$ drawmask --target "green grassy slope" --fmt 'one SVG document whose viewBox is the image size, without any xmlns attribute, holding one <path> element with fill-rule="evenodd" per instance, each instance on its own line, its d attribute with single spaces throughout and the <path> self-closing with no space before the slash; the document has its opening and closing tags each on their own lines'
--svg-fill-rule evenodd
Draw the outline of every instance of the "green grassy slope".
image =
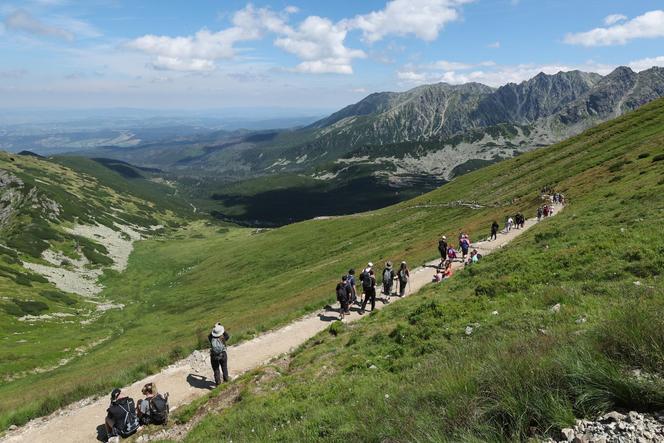
<svg viewBox="0 0 664 443">
<path fill-rule="evenodd" d="M 71 269 L 71 262 L 86 257 L 86 268 L 114 273 L 106 268 L 112 263 L 107 249 L 100 242 L 72 234 L 65 230 L 77 224 L 100 224 L 112 228 L 117 224 L 131 224 L 135 229 L 150 232 L 150 226 L 157 224 L 174 225 L 181 223 L 183 219 L 170 210 L 130 193 L 124 192 L 127 185 L 118 180 L 112 183 L 37 157 L 0 153 L 0 165 L 3 181 L 0 191 L 2 216 L 0 220 L 0 344 L 0 383 L 3 387 L 12 385 L 13 380 L 30 380 L 33 372 L 46 371 L 78 356 L 108 338 L 114 332 L 90 320 L 100 314 L 95 303 L 81 296 L 59 290 L 44 277 L 23 267 L 23 261 L 46 265 L 50 264 L 41 257 L 46 249 L 62 254 L 62 268 Z M 28 316 L 43 316 L 39 319 L 32 319 Z M 6 404 L 3 398 L 0 402 L 3 409 Z"/>
<path fill-rule="evenodd" d="M 605 126 L 550 149 L 536 152 L 468 174 L 433 192 L 407 202 L 377 211 L 351 216 L 299 223 L 257 234 L 247 229 L 232 229 L 220 233 L 216 227 L 199 224 L 168 237 L 139 243 L 131 258 L 128 270 L 120 276 L 110 275 L 103 281 L 107 288 L 102 295 L 127 305 L 123 311 L 109 313 L 100 324 L 113 332 L 112 337 L 87 354 L 52 372 L 39 374 L 0 386 L 0 423 L 5 426 L 51 410 L 64 402 L 136 379 L 198 346 L 214 321 L 222 320 L 237 340 L 270 327 L 284 323 L 333 299 L 334 282 L 351 266 L 359 267 L 367 261 L 398 260 L 405 259 L 414 265 L 434 256 L 437 237 L 442 231 L 452 236 L 464 229 L 474 238 L 487 235 L 490 222 L 520 210 L 531 215 L 539 202 L 538 192 L 544 185 L 556 183 L 574 202 L 616 174 L 607 170 L 626 156 L 634 163 L 618 166 L 627 170 L 646 167 L 646 174 L 635 179 L 657 182 L 663 162 L 651 162 L 662 149 L 653 137 L 661 135 L 663 102 L 657 102 L 609 126 Z M 454 205 L 459 200 L 473 200 L 487 206 L 478 210 Z M 651 153 L 647 159 L 631 159 L 640 151 Z M 509 274 L 505 279 L 505 288 L 511 288 Z M 42 387 L 39 393 L 29 387 L 35 385 Z"/>
<path fill-rule="evenodd" d="M 140 168 L 120 161 L 107 159 L 94 159 L 72 156 L 56 156 L 51 159 L 57 163 L 65 166 L 79 173 L 83 173 L 93 177 L 101 184 L 110 188 L 123 195 L 132 195 L 138 198 L 155 203 L 162 210 L 169 210 L 184 216 L 192 216 L 192 208 L 177 192 L 175 185 L 169 186 L 165 180 L 160 180 L 161 174 L 155 172 L 145 168 Z"/>
<path fill-rule="evenodd" d="M 614 408 L 657 410 L 664 408 L 663 378 L 638 378 L 631 374 L 633 369 L 664 377 L 664 285 L 661 280 L 664 264 L 664 101 L 660 100 L 624 117 L 552 147 L 472 173 L 416 201 L 438 202 L 451 195 L 486 202 L 535 195 L 543 183 L 553 183 L 568 196 L 570 203 L 562 213 L 527 232 L 505 249 L 443 284 L 426 288 L 419 294 L 352 325 L 336 325 L 311 340 L 295 354 L 288 368 L 276 367 L 282 376 L 261 378 L 260 374 L 274 373 L 274 368 L 243 379 L 241 400 L 221 414 L 208 416 L 190 434 L 187 441 L 522 441 L 534 436 L 555 435 L 558 429 L 574 423 L 574 416 L 588 416 Z M 392 231 L 409 237 L 403 244 L 419 245 L 416 212 L 401 212 L 403 223 Z M 385 217 L 403 209 L 403 205 L 378 212 Z M 468 325 L 474 328 L 470 336 L 464 332 Z M 382 256 L 378 247 L 369 256 Z M 560 312 L 549 309 L 560 302 Z"/>
</svg>

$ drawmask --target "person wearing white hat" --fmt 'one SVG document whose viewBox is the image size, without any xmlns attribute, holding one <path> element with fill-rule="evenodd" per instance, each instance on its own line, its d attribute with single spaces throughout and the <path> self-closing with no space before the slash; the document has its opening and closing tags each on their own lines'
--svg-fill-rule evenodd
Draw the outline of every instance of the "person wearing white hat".
<svg viewBox="0 0 664 443">
<path fill-rule="evenodd" d="M 444 234 L 439 241 L 438 244 L 438 249 L 441 256 L 441 264 L 446 258 L 447 260 L 447 253 L 448 245 L 447 238 Z"/>
<path fill-rule="evenodd" d="M 226 344 L 230 337 L 220 322 L 216 323 L 208 337 L 210 344 L 210 358 L 215 380 L 215 384 L 218 385 L 221 383 L 222 375 L 223 373 L 223 381 L 226 382 L 229 380 L 228 369 L 228 361 L 226 349 Z"/>
</svg>

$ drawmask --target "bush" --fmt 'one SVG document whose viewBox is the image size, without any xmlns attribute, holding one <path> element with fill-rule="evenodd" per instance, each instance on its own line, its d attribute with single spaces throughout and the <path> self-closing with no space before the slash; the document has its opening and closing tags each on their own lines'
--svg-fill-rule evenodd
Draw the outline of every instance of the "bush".
<svg viewBox="0 0 664 443">
<path fill-rule="evenodd" d="M 331 335 L 336 336 L 345 330 L 345 326 L 343 322 L 342 322 L 338 320 L 336 321 L 335 321 L 328 327 L 328 331 Z"/>
<path fill-rule="evenodd" d="M 57 303 L 62 303 L 66 305 L 71 306 L 77 304 L 76 299 L 62 292 L 54 290 L 46 290 L 39 292 L 41 296 L 47 299 Z"/>
<path fill-rule="evenodd" d="M 653 163 L 658 162 L 664 160 L 664 154 L 659 154 L 654 157 L 653 157 L 652 161 Z"/>
<path fill-rule="evenodd" d="M 49 309 L 47 304 L 39 301 L 26 300 L 22 300 L 14 299 L 13 301 L 20 309 L 25 315 L 31 315 L 38 316 Z"/>
</svg>

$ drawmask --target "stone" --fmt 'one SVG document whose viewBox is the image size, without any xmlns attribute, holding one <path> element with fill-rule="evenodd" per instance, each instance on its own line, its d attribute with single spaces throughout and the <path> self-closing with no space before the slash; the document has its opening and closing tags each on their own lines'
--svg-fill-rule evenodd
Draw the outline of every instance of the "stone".
<svg viewBox="0 0 664 443">
<path fill-rule="evenodd" d="M 580 317 L 580 318 L 576 320 L 576 324 L 581 324 L 586 323 L 587 320 L 586 317 Z"/>
<path fill-rule="evenodd" d="M 494 311 L 493 310 L 492 315 L 498 315 L 499 314 L 498 311 Z"/>
<path fill-rule="evenodd" d="M 377 366 L 373 364 L 369 366 L 369 369 L 377 369 Z"/>
<path fill-rule="evenodd" d="M 467 326 L 465 329 L 465 333 L 468 337 L 469 336 L 473 333 L 473 329 L 474 330 L 472 326 Z"/>
<path fill-rule="evenodd" d="M 561 304 L 559 303 L 557 303 L 549 308 L 549 311 L 553 313 L 557 313 L 559 312 L 561 308 Z"/>
<path fill-rule="evenodd" d="M 562 429 L 561 430 L 561 434 L 564 439 L 568 442 L 572 442 L 573 441 L 575 437 L 575 433 L 574 429 L 570 428 L 564 428 Z"/>
<path fill-rule="evenodd" d="M 14 431 L 14 430 L 18 429 L 18 426 L 14 424 L 10 425 L 12 426 L 9 426 L 8 430 L 10 431 Z"/>
<path fill-rule="evenodd" d="M 605 422 L 618 422 L 623 420 L 626 419 L 626 416 L 622 414 L 615 411 L 614 411 L 607 413 L 601 417 L 600 416 L 600 421 Z"/>
</svg>

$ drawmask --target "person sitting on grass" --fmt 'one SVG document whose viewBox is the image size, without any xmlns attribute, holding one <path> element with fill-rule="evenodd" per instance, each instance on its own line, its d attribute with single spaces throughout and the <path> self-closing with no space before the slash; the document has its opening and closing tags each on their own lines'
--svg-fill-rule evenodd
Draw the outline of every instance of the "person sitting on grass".
<svg viewBox="0 0 664 443">
<path fill-rule="evenodd" d="M 478 262 L 480 257 L 477 250 L 475 249 L 474 248 L 471 252 L 469 257 L 465 265 L 470 265 Z"/>
<path fill-rule="evenodd" d="M 445 279 L 450 278 L 453 274 L 452 263 L 453 262 L 449 261 L 445 264 L 445 268 L 443 272 L 443 278 Z"/>
<path fill-rule="evenodd" d="M 110 405 L 107 410 L 107 415 L 105 419 L 105 425 L 108 437 L 110 442 L 118 442 L 121 437 L 126 438 L 136 433 L 140 426 L 134 401 L 131 397 L 124 396 L 119 388 L 115 388 L 111 393 L 110 398 Z"/>
</svg>

